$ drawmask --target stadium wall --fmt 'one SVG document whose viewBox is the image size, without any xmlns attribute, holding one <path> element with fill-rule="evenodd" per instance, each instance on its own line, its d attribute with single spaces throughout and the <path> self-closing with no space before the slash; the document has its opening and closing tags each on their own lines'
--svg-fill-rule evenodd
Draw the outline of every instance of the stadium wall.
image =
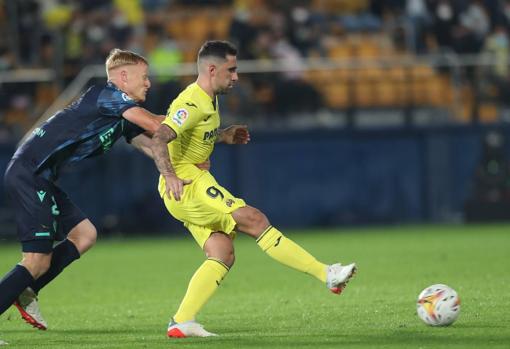
<svg viewBox="0 0 510 349">
<path fill-rule="evenodd" d="M 429 129 L 405 128 L 386 130 L 311 130 L 296 132 L 252 132 L 252 143 L 246 146 L 232 146 L 218 145 L 212 160 L 213 166 L 211 171 L 222 185 L 238 196 L 267 213 L 274 224 L 290 227 L 324 226 L 350 224 L 382 224 L 428 222 L 462 221 L 464 203 L 470 197 L 473 174 L 480 158 L 483 136 L 490 129 L 479 125 Z M 182 230 L 181 225 L 168 216 L 157 193 L 157 172 L 151 161 L 129 146 L 117 146 L 105 157 L 88 160 L 64 172 L 60 184 L 100 228 L 103 233 L 119 231 L 126 232 L 174 232 Z M 2 236 L 12 235 L 9 231 L 13 229 L 12 214 L 9 208 L 2 183 L 0 201 Z M 14 149 L 14 145 L 5 145 L 0 148 L 0 165 L 3 172 Z M 509 127 L 498 127 L 508 137 L 510 131 Z"/>
</svg>

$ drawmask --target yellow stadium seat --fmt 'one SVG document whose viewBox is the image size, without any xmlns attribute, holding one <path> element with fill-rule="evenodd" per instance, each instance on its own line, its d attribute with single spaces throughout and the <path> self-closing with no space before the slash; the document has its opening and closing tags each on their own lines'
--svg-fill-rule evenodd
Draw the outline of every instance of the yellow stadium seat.
<svg viewBox="0 0 510 349">
<path fill-rule="evenodd" d="M 478 109 L 479 119 L 482 122 L 486 123 L 490 123 L 497 122 L 498 120 L 498 114 L 499 114 L 497 105 L 495 103 L 491 102 L 485 102 L 480 104 Z"/>
<path fill-rule="evenodd" d="M 360 81 L 352 83 L 353 93 L 353 102 L 354 106 L 364 108 L 373 107 L 376 105 L 375 90 L 373 83 L 365 80 L 364 81 Z"/>
<path fill-rule="evenodd" d="M 326 105 L 331 108 L 336 109 L 345 109 L 350 106 L 350 98 L 349 87 L 347 83 L 336 83 L 334 84 L 330 84 L 324 88 L 323 93 L 325 100 Z"/>
<path fill-rule="evenodd" d="M 344 44 L 340 44 L 329 49 L 328 54 L 328 56 L 332 59 L 344 59 L 351 58 L 353 55 L 353 51 L 352 46 Z"/>
<path fill-rule="evenodd" d="M 370 41 L 361 41 L 356 47 L 356 48 L 355 52 L 357 57 L 364 57 L 368 58 L 373 57 L 378 57 L 380 54 L 380 49 L 378 45 L 377 44 Z"/>
<path fill-rule="evenodd" d="M 376 103 L 378 106 L 385 107 L 399 106 L 399 99 L 397 94 L 397 90 L 392 82 L 387 80 L 379 80 L 374 84 Z"/>
</svg>

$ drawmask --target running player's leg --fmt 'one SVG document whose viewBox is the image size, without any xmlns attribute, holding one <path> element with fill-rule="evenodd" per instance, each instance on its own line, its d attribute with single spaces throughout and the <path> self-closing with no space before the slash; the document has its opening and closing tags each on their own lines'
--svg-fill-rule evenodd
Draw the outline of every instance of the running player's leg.
<svg viewBox="0 0 510 349">
<path fill-rule="evenodd" d="M 281 263 L 299 271 L 304 272 L 313 276 L 325 283 L 335 293 L 340 293 L 354 273 L 356 269 L 355 265 L 342 266 L 338 264 L 330 266 L 320 262 L 313 256 L 297 244 L 282 234 L 279 230 L 272 226 L 266 216 L 259 210 L 250 206 L 246 206 L 238 209 L 231 214 L 236 222 L 236 229 L 249 235 L 257 239 L 257 243 L 261 249 L 271 257 Z"/>
<path fill-rule="evenodd" d="M 177 311 L 169 324 L 167 332 L 168 337 L 173 338 L 177 338 L 197 336 L 201 337 L 214 336 L 215 334 L 207 331 L 199 324 L 195 321 L 195 317 L 213 295 L 216 291 L 234 263 L 234 247 L 230 236 L 220 232 L 212 232 L 206 228 L 188 225 L 188 228 L 199 244 L 206 238 L 200 238 L 209 235 L 202 246 L 207 258 L 196 271 L 190 281 L 185 295 Z"/>
<path fill-rule="evenodd" d="M 56 240 L 63 240 L 53 248 L 52 262 L 48 271 L 32 284 L 31 288 L 37 293 L 50 282 L 54 279 L 69 265 L 76 260 L 95 244 L 97 236 L 97 232 L 93 224 L 88 220 L 84 214 L 70 199 L 67 194 L 55 185 L 51 184 L 52 187 L 54 206 L 51 211 L 55 218 L 53 227 L 56 235 Z"/>
<path fill-rule="evenodd" d="M 184 195 L 179 202 L 164 198 L 166 207 L 173 216 L 183 222 L 207 256 L 207 260 L 198 268 L 189 283 L 186 294 L 168 329 L 168 337 L 208 336 L 213 335 L 194 321 L 195 317 L 214 293 L 234 262 L 234 250 L 232 240 L 235 234 L 233 230 L 235 223 L 230 213 L 234 210 L 245 205 L 243 200 L 234 198 L 229 192 L 217 184 L 213 177 L 208 173 L 195 180 L 189 185 L 185 187 Z"/>
<path fill-rule="evenodd" d="M 9 166 L 5 176 L 5 184 L 16 214 L 16 219 L 18 226 L 18 236 L 22 243 L 24 255 L 21 264 L 14 269 L 19 274 L 21 268 L 25 268 L 32 276 L 31 282 L 22 291 L 18 291 L 14 303 L 25 320 L 37 328 L 46 329 L 47 325 L 40 313 L 37 301 L 37 292 L 45 285 L 56 277 L 65 267 L 80 256 L 74 244 L 66 240 L 53 248 L 53 241 L 62 239 L 72 226 L 83 227 L 77 223 L 84 221 L 84 215 L 67 197 L 59 188 L 44 179 L 34 175 L 21 161 L 13 161 Z M 12 292 L 17 288 L 9 287 Z M 3 302 L 8 303 L 7 296 Z"/>
<path fill-rule="evenodd" d="M 314 276 L 322 282 L 326 282 L 326 273 L 327 265 L 320 262 L 314 257 L 298 245 L 291 240 L 285 237 L 282 233 L 272 226 L 266 216 L 259 210 L 250 206 L 246 206 L 233 212 L 232 215 L 237 224 L 236 229 L 257 239 L 258 244 L 264 252 L 279 262 L 297 270 L 301 271 Z"/>
<path fill-rule="evenodd" d="M 54 231 L 51 227 L 53 220 L 50 210 L 50 203 L 47 196 L 49 189 L 48 182 L 35 177 L 29 169 L 20 161 L 13 160 L 9 164 L 4 178 L 5 188 L 10 199 L 16 216 L 18 239 L 22 242 L 23 260 L 0 280 L 0 314 L 12 305 L 20 294 L 49 268 L 54 237 Z"/>
<path fill-rule="evenodd" d="M 30 286 L 33 281 L 48 270 L 51 259 L 51 252 L 44 253 L 24 252 L 22 261 L 18 264 L 0 280 L 0 315 L 4 312 L 16 301 L 18 297 L 26 288 Z M 51 245 L 47 245 L 49 246 L 48 250 L 51 251 Z M 37 244 L 33 244 L 34 247 Z"/>
<path fill-rule="evenodd" d="M 53 244 L 53 241 L 46 241 L 49 243 L 44 246 L 42 241 L 27 241 L 23 243 L 23 251 L 32 250 L 44 251 L 44 253 L 24 252 L 22 261 L 20 264 L 26 267 L 34 277 L 34 281 L 35 281 L 47 272 L 52 261 L 52 257 L 51 248 Z M 37 294 L 32 290 L 31 285 L 22 291 L 13 303 L 20 313 L 21 317 L 29 324 L 41 330 L 46 330 L 48 326 L 40 311 L 37 296 Z M 37 247 L 39 245 L 42 247 Z"/>
<path fill-rule="evenodd" d="M 93 224 L 88 219 L 84 219 L 71 229 L 66 239 L 61 242 L 54 247 L 50 267 L 47 272 L 35 281 L 31 286 L 32 290 L 37 294 L 44 287 L 59 275 L 63 270 L 87 251 L 95 244 L 97 236 L 97 232 Z"/>
<path fill-rule="evenodd" d="M 39 291 L 54 279 L 69 265 L 94 245 L 97 236 L 96 229 L 89 220 L 84 218 L 84 215 L 58 187 L 52 186 L 53 199 L 52 215 L 54 215 L 53 228 L 55 232 L 55 236 L 59 241 L 67 235 L 67 239 L 63 240 L 52 249 L 52 254 L 51 263 L 48 270 L 40 277 L 31 284 L 18 298 L 15 304 L 24 319 L 29 323 L 38 328 L 43 329 L 47 329 L 47 324 L 41 314 L 37 298 Z"/>
<path fill-rule="evenodd" d="M 201 266 L 196 271 L 190 281 L 185 295 L 177 311 L 173 317 L 174 323 L 169 325 L 168 334 L 169 337 L 207 336 L 212 334 L 202 329 L 196 328 L 192 334 L 186 326 L 194 322 L 195 318 L 198 313 L 212 296 L 220 285 L 222 281 L 234 263 L 234 250 L 231 238 L 227 234 L 216 232 L 211 234 L 205 243 L 203 248 L 207 258 Z M 178 324 L 187 324 L 183 327 Z"/>
</svg>

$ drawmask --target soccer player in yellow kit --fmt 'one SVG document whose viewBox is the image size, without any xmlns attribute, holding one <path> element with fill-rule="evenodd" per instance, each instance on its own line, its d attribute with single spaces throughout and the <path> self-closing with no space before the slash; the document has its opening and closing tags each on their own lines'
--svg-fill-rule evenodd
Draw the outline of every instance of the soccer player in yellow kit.
<svg viewBox="0 0 510 349">
<path fill-rule="evenodd" d="M 190 84 L 171 104 L 165 120 L 154 135 L 152 147 L 154 159 L 160 172 L 159 191 L 170 214 L 184 224 L 204 251 L 207 258 L 190 280 L 187 291 L 177 311 L 168 325 L 167 337 L 198 337 L 215 336 L 195 321 L 195 316 L 213 294 L 234 263 L 233 237 L 237 231 L 253 237 L 264 252 L 277 261 L 294 269 L 310 274 L 322 282 L 334 293 L 340 293 L 357 269 L 354 263 L 344 266 L 340 264 L 327 265 L 320 262 L 270 224 L 268 218 L 259 210 L 246 204 L 242 199 L 234 197 L 228 190 L 219 185 L 209 171 L 209 158 L 216 142 L 231 144 L 246 144 L 251 140 L 246 126 L 237 124 L 221 130 L 217 95 L 227 93 L 238 79 L 236 58 L 237 49 L 227 41 L 207 41 L 198 52 L 198 77 L 195 83 Z"/>
</svg>

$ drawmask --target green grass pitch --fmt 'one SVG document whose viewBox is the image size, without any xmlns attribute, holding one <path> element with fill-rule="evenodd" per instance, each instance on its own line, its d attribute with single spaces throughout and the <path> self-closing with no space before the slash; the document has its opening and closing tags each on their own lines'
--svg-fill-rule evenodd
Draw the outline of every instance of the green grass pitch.
<svg viewBox="0 0 510 349">
<path fill-rule="evenodd" d="M 5 348 L 293 348 L 510 348 L 510 225 L 477 226 L 411 226 L 357 229 L 290 231 L 286 234 L 324 262 L 358 262 L 359 272 L 341 296 L 334 295 L 315 279 L 280 265 L 262 253 L 251 239 L 243 236 L 236 239 L 236 264 L 216 294 L 199 315 L 198 319 L 208 330 L 221 334 L 218 338 L 169 340 L 165 336 L 168 319 L 176 309 L 192 274 L 203 260 L 201 252 L 189 235 L 182 239 L 173 238 L 100 240 L 94 249 L 70 267 L 40 294 L 41 307 L 50 327 L 48 331 L 35 330 L 23 322 L 13 307 L 0 317 L 0 338 L 11 343 Z M 456 289 L 462 300 L 461 315 L 455 324 L 445 328 L 431 328 L 422 323 L 415 313 L 416 297 L 422 289 L 433 283 L 445 283 Z M 0 275 L 6 273 L 19 258 L 19 246 L 14 244 L 3 244 L 0 248 Z"/>
</svg>

